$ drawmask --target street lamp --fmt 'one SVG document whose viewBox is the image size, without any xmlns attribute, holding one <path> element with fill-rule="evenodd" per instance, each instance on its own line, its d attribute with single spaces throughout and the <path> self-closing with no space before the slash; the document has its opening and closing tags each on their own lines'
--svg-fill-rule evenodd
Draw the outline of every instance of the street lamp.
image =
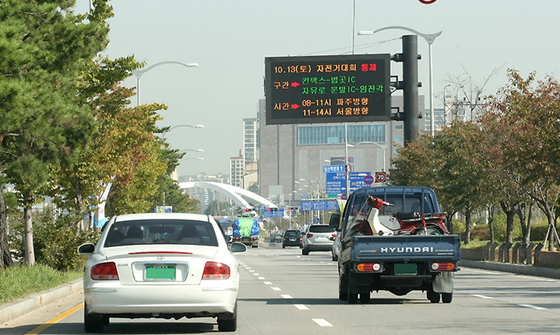
<svg viewBox="0 0 560 335">
<path fill-rule="evenodd" d="M 137 86 L 136 85 L 137 101 L 137 107 L 140 103 L 140 79 L 143 74 L 148 71 L 154 68 L 155 67 L 166 64 L 176 64 L 181 65 L 187 67 L 197 67 L 200 65 L 197 63 L 185 63 L 174 61 L 163 61 L 165 62 L 160 62 L 153 65 L 149 67 L 144 69 L 140 69 L 132 70 L 133 75 L 136 76 Z"/>
<path fill-rule="evenodd" d="M 433 137 L 435 133 L 434 113 L 433 98 L 433 83 L 432 79 L 433 75 L 432 62 L 432 44 L 438 36 L 442 35 L 442 31 L 436 33 L 430 34 L 424 34 L 417 31 L 411 28 L 406 27 L 402 26 L 389 26 L 387 27 L 381 28 L 374 31 L 362 31 L 358 32 L 358 35 L 372 35 L 376 33 L 384 30 L 393 29 L 400 29 L 409 31 L 414 33 L 424 38 L 428 44 L 429 48 L 429 78 L 430 112 L 430 132 Z"/>
<path fill-rule="evenodd" d="M 176 128 L 182 127 L 199 128 L 204 128 L 204 125 L 193 125 L 181 124 L 183 125 L 178 125 L 171 127 L 162 133 L 164 138 L 166 135 L 166 133 Z"/>
<path fill-rule="evenodd" d="M 189 151 L 196 152 L 204 152 L 204 150 L 202 149 L 181 149 L 183 150 L 179 150 L 178 153 L 181 153 Z"/>
</svg>

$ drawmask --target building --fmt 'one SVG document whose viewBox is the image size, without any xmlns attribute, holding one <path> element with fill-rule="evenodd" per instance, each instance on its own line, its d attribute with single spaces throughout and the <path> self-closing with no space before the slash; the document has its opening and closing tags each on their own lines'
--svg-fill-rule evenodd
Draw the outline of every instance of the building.
<svg viewBox="0 0 560 335">
<path fill-rule="evenodd" d="M 404 143 L 403 121 L 348 123 L 265 125 L 265 99 L 259 102 L 258 161 L 258 180 L 260 195 L 280 205 L 295 204 L 302 198 L 326 196 L 327 177 L 323 166 L 344 165 L 346 152 L 351 171 L 375 173 L 388 170 L 394 154 Z M 402 108 L 403 101 L 402 96 L 392 96 L 392 106 Z M 424 111 L 424 96 L 419 96 L 419 110 Z M 419 132 L 425 129 L 424 118 L 419 120 Z"/>
</svg>

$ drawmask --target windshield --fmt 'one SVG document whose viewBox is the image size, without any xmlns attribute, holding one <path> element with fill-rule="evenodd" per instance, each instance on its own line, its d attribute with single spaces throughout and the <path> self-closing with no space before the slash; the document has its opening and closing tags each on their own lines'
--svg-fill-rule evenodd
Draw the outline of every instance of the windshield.
<svg viewBox="0 0 560 335">
<path fill-rule="evenodd" d="M 189 220 L 136 220 L 130 221 L 115 222 L 111 226 L 103 247 L 110 247 L 126 245 L 145 244 L 190 244 L 199 245 L 218 246 L 218 244 L 212 224 L 209 222 Z"/>
</svg>

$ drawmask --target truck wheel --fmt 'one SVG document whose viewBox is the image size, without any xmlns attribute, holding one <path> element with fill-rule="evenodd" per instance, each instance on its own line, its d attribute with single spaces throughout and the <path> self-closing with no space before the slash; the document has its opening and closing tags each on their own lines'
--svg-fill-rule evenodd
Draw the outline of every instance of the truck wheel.
<svg viewBox="0 0 560 335">
<path fill-rule="evenodd" d="M 309 255 L 309 249 L 307 248 L 302 248 L 302 255 Z"/>
<path fill-rule="evenodd" d="M 348 299 L 348 279 L 343 276 L 339 276 L 339 300 L 343 300 L 343 301 Z"/>
<path fill-rule="evenodd" d="M 432 290 L 428 290 L 427 293 L 427 299 L 432 303 L 439 303 L 440 299 L 440 294 Z"/>
<path fill-rule="evenodd" d="M 453 294 L 454 293 L 443 293 L 441 294 L 442 298 L 442 302 L 445 303 L 450 303 L 452 302 Z"/>
<path fill-rule="evenodd" d="M 354 293 L 352 290 L 353 284 L 353 279 L 350 272 L 348 279 L 348 288 L 347 295 L 349 304 L 356 304 L 358 299 L 358 293 Z"/>
<path fill-rule="evenodd" d="M 368 304 L 369 303 L 371 298 L 370 293 L 371 292 L 367 292 L 365 293 L 360 293 L 359 300 L 360 298 L 360 303 L 364 304 Z"/>
</svg>

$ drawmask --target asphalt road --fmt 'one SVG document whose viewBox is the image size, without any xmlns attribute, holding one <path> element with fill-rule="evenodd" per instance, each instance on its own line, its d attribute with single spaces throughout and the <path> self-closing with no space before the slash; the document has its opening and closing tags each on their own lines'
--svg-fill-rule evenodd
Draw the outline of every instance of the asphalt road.
<svg viewBox="0 0 560 335">
<path fill-rule="evenodd" d="M 422 292 L 416 292 L 400 297 L 387 292 L 372 293 L 371 303 L 350 305 L 346 302 L 338 300 L 338 282 L 337 269 L 328 252 L 313 252 L 303 257 L 299 248 L 282 248 L 275 246 L 268 248 L 250 248 L 245 254 L 239 254 L 241 281 L 238 303 L 238 329 L 236 334 L 367 334 L 527 334 L 560 333 L 560 280 L 467 268 L 461 269 L 456 276 L 454 297 L 451 304 L 430 304 Z M 80 305 L 84 296 L 75 294 L 26 316 L 12 321 L 0 328 L 0 334 L 83 334 L 83 310 Z M 134 320 L 111 319 L 111 324 L 104 329 L 106 334 L 198 334 L 218 332 L 214 319 L 183 319 L 179 320 L 139 319 Z"/>
</svg>

